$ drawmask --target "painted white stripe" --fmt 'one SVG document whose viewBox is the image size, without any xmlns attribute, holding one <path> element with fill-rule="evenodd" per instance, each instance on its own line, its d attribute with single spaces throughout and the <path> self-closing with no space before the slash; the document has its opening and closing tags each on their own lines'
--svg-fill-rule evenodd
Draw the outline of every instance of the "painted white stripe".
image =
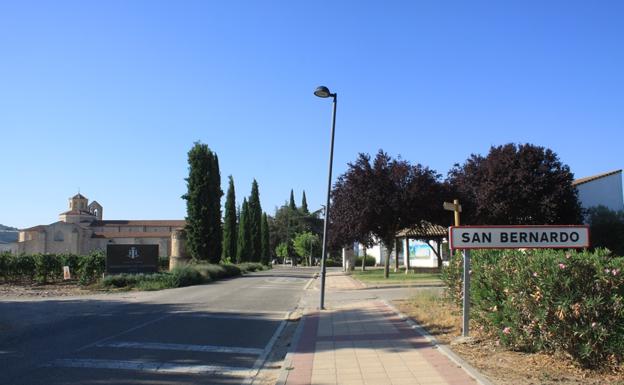
<svg viewBox="0 0 624 385">
<path fill-rule="evenodd" d="M 260 355 L 263 353 L 264 349 L 253 348 L 235 347 L 224 346 L 204 345 L 172 344 L 164 343 L 152 343 L 130 342 L 107 342 L 96 345 L 97 347 L 124 348 L 139 349 L 162 350 L 187 351 L 215 353 L 232 353 L 237 354 Z"/>
<path fill-rule="evenodd" d="M 79 368 L 104 369 L 127 370 L 150 372 L 165 373 L 194 374 L 202 374 L 227 375 L 241 377 L 247 377 L 252 374 L 252 370 L 246 368 L 215 365 L 184 365 L 172 363 L 162 362 L 132 361 L 111 360 L 89 359 L 58 359 L 45 366 L 54 367 Z"/>
<path fill-rule="evenodd" d="M 281 334 L 286 325 L 287 320 L 290 316 L 291 312 L 288 312 L 284 320 L 280 324 L 265 347 L 261 356 L 256 360 L 252 369 L 252 374 L 246 378 L 242 385 L 252 385 L 255 378 L 267 359 L 274 345 Z"/>
</svg>

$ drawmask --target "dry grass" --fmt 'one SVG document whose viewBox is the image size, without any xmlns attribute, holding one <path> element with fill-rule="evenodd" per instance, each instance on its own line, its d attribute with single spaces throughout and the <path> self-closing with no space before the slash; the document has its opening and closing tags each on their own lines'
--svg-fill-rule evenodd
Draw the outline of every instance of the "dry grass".
<svg viewBox="0 0 624 385">
<path fill-rule="evenodd" d="M 475 337 L 474 343 L 450 346 L 454 351 L 497 385 L 624 385 L 624 375 L 622 371 L 615 373 L 608 373 L 581 369 L 577 366 L 568 357 L 551 355 L 540 353 L 532 354 L 505 350 L 494 341 L 478 333 L 471 332 Z M 455 306 L 446 301 L 436 291 L 421 291 L 419 295 L 408 300 L 396 302 L 397 307 L 404 313 L 408 315 L 426 329 L 442 343 L 448 344 L 456 338 L 461 335 L 461 313 Z"/>
</svg>

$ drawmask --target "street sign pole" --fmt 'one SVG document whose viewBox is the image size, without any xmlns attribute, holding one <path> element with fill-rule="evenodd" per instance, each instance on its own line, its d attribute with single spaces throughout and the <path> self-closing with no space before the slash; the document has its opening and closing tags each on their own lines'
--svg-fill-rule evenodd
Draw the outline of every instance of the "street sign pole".
<svg viewBox="0 0 624 385">
<path fill-rule="evenodd" d="M 470 293 L 470 250 L 463 250 L 463 312 L 462 335 L 464 337 L 468 337 L 469 333 Z"/>
</svg>

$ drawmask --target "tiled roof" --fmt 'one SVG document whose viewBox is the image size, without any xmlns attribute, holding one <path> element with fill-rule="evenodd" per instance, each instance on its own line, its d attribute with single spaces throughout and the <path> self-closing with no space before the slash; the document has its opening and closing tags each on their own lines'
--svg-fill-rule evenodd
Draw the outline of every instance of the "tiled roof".
<svg viewBox="0 0 624 385">
<path fill-rule="evenodd" d="M 71 210 L 62 213 L 59 215 L 94 215 L 89 212 L 90 211 L 82 210 Z"/>
<path fill-rule="evenodd" d="M 93 227 L 121 226 L 144 226 L 177 227 L 183 227 L 187 224 L 185 220 L 102 220 L 100 221 L 95 221 L 91 222 L 90 226 Z"/>
<path fill-rule="evenodd" d="M 103 238 L 107 239 L 118 238 L 168 238 L 171 236 L 171 232 L 94 232 L 91 238 Z"/>
<path fill-rule="evenodd" d="M 421 223 L 408 228 L 403 229 L 396 234 L 397 237 L 424 238 L 437 238 L 444 237 L 448 236 L 448 231 L 445 227 L 427 222 L 423 221 Z"/>
<path fill-rule="evenodd" d="M 623 172 L 622 171 L 622 169 L 618 169 L 620 170 L 616 170 L 599 174 L 592 176 L 582 178 L 574 180 L 571 185 L 578 185 L 590 182 L 594 180 L 598 179 L 612 175 Z"/>
<path fill-rule="evenodd" d="M 46 226 L 44 225 L 39 225 L 32 227 L 19 230 L 21 231 L 45 231 Z"/>
</svg>

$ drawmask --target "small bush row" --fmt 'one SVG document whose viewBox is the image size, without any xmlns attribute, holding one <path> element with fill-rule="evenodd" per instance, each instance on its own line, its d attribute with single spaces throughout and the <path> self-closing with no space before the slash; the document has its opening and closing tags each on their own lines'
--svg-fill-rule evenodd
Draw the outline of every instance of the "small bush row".
<svg viewBox="0 0 624 385">
<path fill-rule="evenodd" d="M 511 349 L 525 351 L 565 352 L 586 367 L 616 367 L 624 361 L 624 258 L 612 256 L 606 249 L 582 252 L 549 250 L 530 250 L 480 251 L 472 253 L 471 270 L 471 317 L 479 328 Z M 443 278 L 449 287 L 448 294 L 458 304 L 462 295 L 462 257 L 454 256 L 443 272 Z"/>
<path fill-rule="evenodd" d="M 61 280 L 63 277 L 63 266 L 69 266 L 73 278 L 77 278 L 81 284 L 89 284 L 101 277 L 105 269 L 105 254 L 99 250 L 86 255 L 64 254 L 49 254 L 17 255 L 10 253 L 0 253 L 0 277 L 6 282 L 24 281 L 31 282 L 35 281 L 44 283 L 48 282 Z"/>
<path fill-rule="evenodd" d="M 212 281 L 232 277 L 239 276 L 245 273 L 263 270 L 268 267 L 259 263 L 244 263 L 239 265 L 227 264 L 192 264 L 177 266 L 170 272 L 165 272 L 150 274 L 120 274 L 107 276 L 102 280 L 101 285 L 107 288 L 136 288 L 142 290 L 158 290 L 163 289 L 189 286 L 199 284 L 208 283 Z"/>
<path fill-rule="evenodd" d="M 370 256 L 367 255 L 366 257 L 365 266 L 375 266 L 376 264 L 376 260 L 374 257 Z M 364 257 L 358 256 L 355 260 L 355 266 L 361 266 L 362 264 L 362 258 Z"/>
</svg>

